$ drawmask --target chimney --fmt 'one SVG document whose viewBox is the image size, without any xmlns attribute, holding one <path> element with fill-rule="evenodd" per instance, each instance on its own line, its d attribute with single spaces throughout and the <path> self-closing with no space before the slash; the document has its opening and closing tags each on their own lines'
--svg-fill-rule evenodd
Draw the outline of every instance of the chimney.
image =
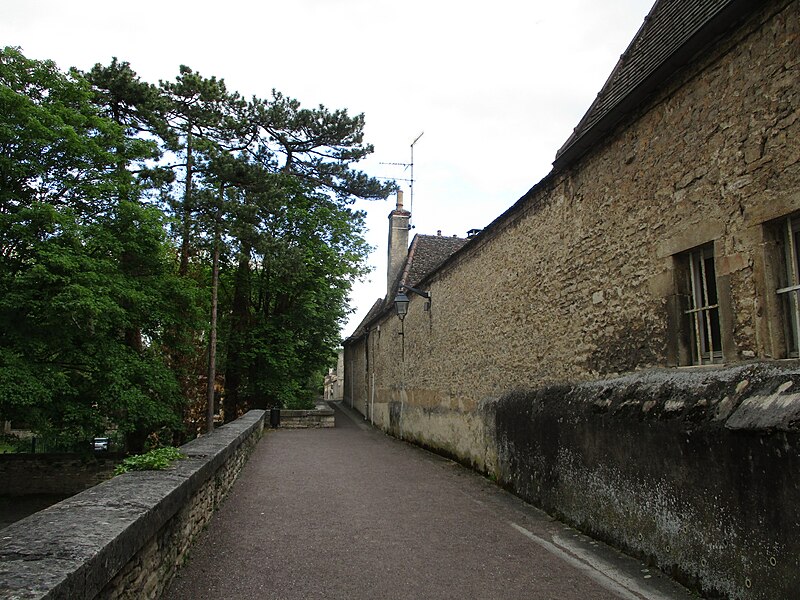
<svg viewBox="0 0 800 600">
<path fill-rule="evenodd" d="M 393 285 L 405 263 L 408 252 L 409 221 L 412 214 L 403 208 L 403 192 L 398 190 L 396 208 L 389 215 L 388 257 L 387 280 L 387 296 L 393 298 L 395 291 Z"/>
</svg>

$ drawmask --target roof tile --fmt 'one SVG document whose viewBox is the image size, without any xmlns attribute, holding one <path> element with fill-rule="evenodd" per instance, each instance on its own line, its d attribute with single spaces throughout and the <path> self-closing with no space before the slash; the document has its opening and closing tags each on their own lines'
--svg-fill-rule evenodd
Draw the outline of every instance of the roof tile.
<svg viewBox="0 0 800 600">
<path fill-rule="evenodd" d="M 580 141 L 604 120 L 618 121 L 621 115 L 616 114 L 623 101 L 635 92 L 646 88 L 651 77 L 655 76 L 679 51 L 692 49 L 691 40 L 705 29 L 728 9 L 738 4 L 747 4 L 741 0 L 658 0 L 655 4 L 631 43 L 623 54 L 600 92 L 569 138 L 556 155 L 556 164 L 569 153 L 581 149 Z"/>
</svg>

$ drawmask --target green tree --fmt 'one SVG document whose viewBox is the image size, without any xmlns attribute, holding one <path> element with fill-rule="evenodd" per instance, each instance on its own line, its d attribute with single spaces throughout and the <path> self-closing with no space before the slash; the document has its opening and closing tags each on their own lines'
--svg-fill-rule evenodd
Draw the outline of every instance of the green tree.
<svg viewBox="0 0 800 600">
<path fill-rule="evenodd" d="M 275 91 L 269 101 L 254 99 L 250 113 L 258 135 L 247 148 L 264 173 L 259 180 L 279 182 L 259 189 L 245 189 L 235 232 L 238 257 L 233 292 L 225 380 L 226 415 L 238 413 L 244 405 L 292 403 L 303 381 L 327 359 L 334 345 L 352 281 L 361 274 L 366 256 L 362 215 L 347 208 L 355 198 L 376 199 L 387 197 L 397 186 L 371 178 L 353 166 L 375 150 L 363 140 L 364 115 L 350 117 L 346 110 L 306 109 L 298 101 Z M 327 248 L 313 248 L 314 234 L 303 240 L 309 245 L 304 251 L 294 247 L 299 241 L 290 236 L 310 223 L 325 229 L 328 225 L 339 231 Z M 336 280 L 331 282 L 318 274 L 315 280 L 308 271 L 316 250 L 328 258 L 332 247 L 342 264 L 322 263 Z M 291 292 L 280 288 L 293 280 L 299 287 Z M 326 311 L 319 299 L 328 291 L 324 306 L 336 307 Z M 290 312 L 286 303 L 296 303 L 298 310 Z M 308 278 L 301 282 L 292 278 L 304 273 Z M 273 276 L 285 268 L 286 279 Z M 308 290 L 305 297 L 297 292 L 302 285 Z M 283 177 L 269 179 L 268 174 L 279 174 Z M 316 331 L 316 339 L 309 338 L 311 331 Z"/>
<path fill-rule="evenodd" d="M 173 207 L 179 220 L 180 258 L 179 272 L 184 276 L 188 273 L 190 257 L 192 253 L 192 240 L 198 237 L 196 214 L 199 206 L 195 196 L 203 184 L 208 156 L 224 151 L 235 151 L 248 145 L 239 138 L 247 138 L 248 121 L 245 116 L 246 104 L 237 93 L 228 93 L 224 80 L 214 77 L 206 78 L 182 64 L 175 82 L 161 82 L 161 87 L 169 101 L 167 118 L 174 135 L 170 149 L 181 154 L 183 162 L 175 166 L 181 169 L 184 175 L 181 187 L 173 196 Z"/>
<path fill-rule="evenodd" d="M 340 200 L 351 201 L 357 198 L 368 199 L 385 199 L 396 187 L 394 183 L 382 182 L 352 167 L 374 151 L 373 145 L 364 143 L 364 130 L 365 120 L 363 113 L 351 118 L 345 109 L 331 111 L 322 104 L 313 109 L 303 108 L 298 100 L 288 97 L 273 89 L 272 99 L 268 101 L 253 99 L 252 119 L 260 134 L 253 144 L 254 153 L 266 167 L 275 166 L 282 172 L 296 176 L 314 189 L 321 189 L 334 193 Z"/>
<path fill-rule="evenodd" d="M 15 48 L 0 51 L 0 213 L 0 413 L 9 418 L 24 418 L 42 432 L 56 432 L 68 439 L 85 439 L 116 425 L 134 449 L 140 448 L 148 434 L 162 427 L 179 428 L 181 395 L 160 345 L 166 328 L 176 320 L 176 306 L 194 303 L 191 290 L 172 274 L 161 211 L 135 202 L 142 188 L 125 165 L 152 157 L 152 145 L 129 140 L 124 127 L 101 114 L 88 81 L 75 71 L 62 74 L 52 62 L 28 60 Z M 141 339 L 133 344 L 125 332 L 142 331 Z"/>
<path fill-rule="evenodd" d="M 140 183 L 147 187 L 159 188 L 174 181 L 174 171 L 157 161 L 162 158 L 165 146 L 177 146 L 177 137 L 167 124 L 167 113 L 169 106 L 167 99 L 157 86 L 142 81 L 129 64 L 114 57 L 109 65 L 96 64 L 85 76 L 91 85 L 94 94 L 93 103 L 100 109 L 100 113 L 120 126 L 125 133 L 124 144 L 116 148 L 118 170 L 130 170 Z"/>
<path fill-rule="evenodd" d="M 355 198 L 383 198 L 395 187 L 371 178 L 353 167 L 373 149 L 363 141 L 364 115 L 350 117 L 345 110 L 309 109 L 275 91 L 271 100 L 246 102 L 237 94 L 228 91 L 222 79 L 203 77 L 183 65 L 175 81 L 157 86 L 141 81 L 128 63 L 114 59 L 108 66 L 96 65 L 86 74 L 59 71 L 52 62 L 27 60 L 16 48 L 0 52 L 0 385 L 0 415 L 32 421 L 38 429 L 80 440 L 115 426 L 125 434 L 130 449 L 140 450 L 147 436 L 161 429 L 180 431 L 180 420 L 211 427 L 214 389 L 223 384 L 226 420 L 249 406 L 293 405 L 308 394 L 308 383 L 330 360 L 353 280 L 363 274 L 367 248 L 363 238 L 363 215 L 349 207 Z"/>
<path fill-rule="evenodd" d="M 329 195 L 315 191 L 296 178 L 283 174 L 266 174 L 259 179 L 260 186 L 245 190 L 244 210 L 237 217 L 233 231 L 239 241 L 228 342 L 225 396 L 226 412 L 240 410 L 242 406 L 285 406 L 294 404 L 302 397 L 306 382 L 312 374 L 327 365 L 339 340 L 338 331 L 347 310 L 347 296 L 353 281 L 365 273 L 364 264 L 369 248 L 363 238 L 363 214 L 352 210 Z"/>
</svg>

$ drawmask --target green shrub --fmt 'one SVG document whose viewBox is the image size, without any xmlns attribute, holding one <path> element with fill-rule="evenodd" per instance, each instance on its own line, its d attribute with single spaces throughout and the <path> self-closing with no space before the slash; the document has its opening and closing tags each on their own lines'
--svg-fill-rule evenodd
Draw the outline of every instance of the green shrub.
<svg viewBox="0 0 800 600">
<path fill-rule="evenodd" d="M 11 436 L 2 435 L 0 438 L 0 454 L 5 453 L 15 453 L 17 450 L 17 446 L 16 439 Z"/>
<path fill-rule="evenodd" d="M 124 461 L 115 467 L 114 474 L 117 475 L 130 471 L 153 470 L 162 470 L 167 468 L 175 460 L 186 458 L 186 455 L 182 454 L 178 448 L 172 447 L 164 447 L 151 450 L 144 454 L 127 457 Z"/>
<path fill-rule="evenodd" d="M 311 390 L 301 389 L 296 392 L 291 398 L 287 398 L 283 403 L 283 408 L 294 410 L 309 410 L 315 408 L 315 395 Z"/>
</svg>

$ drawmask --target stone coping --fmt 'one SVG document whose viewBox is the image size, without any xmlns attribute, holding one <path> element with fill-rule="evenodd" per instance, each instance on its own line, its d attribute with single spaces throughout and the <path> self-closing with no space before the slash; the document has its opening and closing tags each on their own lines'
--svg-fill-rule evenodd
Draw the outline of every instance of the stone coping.
<svg viewBox="0 0 800 600">
<path fill-rule="evenodd" d="M 281 417 L 280 428 L 285 429 L 326 428 L 331 428 L 335 427 L 335 415 L 334 410 L 330 407 L 326 401 L 318 400 L 314 409 L 302 410 L 294 410 L 280 409 Z"/>
<path fill-rule="evenodd" d="M 58 599 L 93 598 L 147 541 L 151 539 L 232 456 L 240 445 L 263 426 L 264 411 L 254 409 L 238 419 L 180 447 L 187 458 L 175 462 L 168 470 L 131 472 L 113 478 L 13 524 L 0 532 L 0 598 L 23 600 L 38 598 Z"/>
<path fill-rule="evenodd" d="M 326 401 L 316 401 L 314 409 L 302 409 L 298 410 L 290 409 L 280 409 L 281 414 L 281 418 L 294 418 L 314 416 L 314 417 L 327 416 L 334 416 L 335 412 Z"/>
</svg>

